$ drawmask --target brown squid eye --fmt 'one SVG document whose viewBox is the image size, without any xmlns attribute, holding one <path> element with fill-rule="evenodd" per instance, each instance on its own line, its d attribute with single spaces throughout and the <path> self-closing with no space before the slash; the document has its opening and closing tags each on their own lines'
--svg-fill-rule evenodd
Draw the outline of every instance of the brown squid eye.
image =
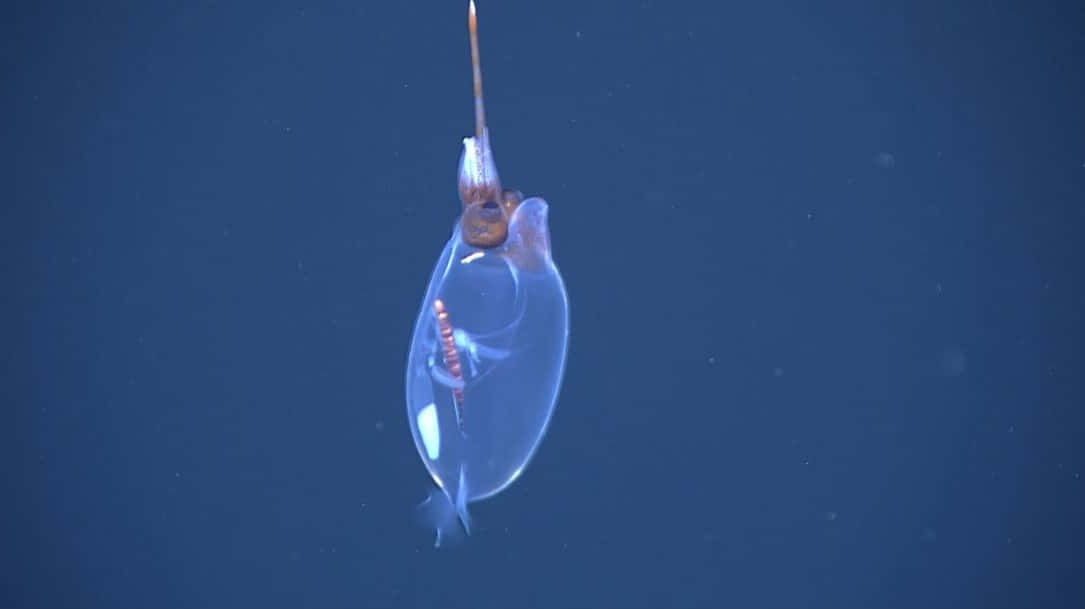
<svg viewBox="0 0 1085 609">
<path fill-rule="evenodd" d="M 477 206 L 476 207 L 473 214 L 477 221 L 488 223 L 493 223 L 500 222 L 504 220 L 502 211 L 499 205 L 493 201 L 488 201 Z"/>
<path fill-rule="evenodd" d="M 465 209 L 461 224 L 465 240 L 472 246 L 483 248 L 488 248 L 500 246 L 505 242 L 508 232 L 508 223 L 507 218 L 500 205 L 493 201 L 488 201 L 483 203 L 469 206 Z"/>
<path fill-rule="evenodd" d="M 502 193 L 502 203 L 505 207 L 507 212 L 511 213 L 523 200 L 523 196 L 521 192 L 513 189 L 505 189 Z"/>
</svg>

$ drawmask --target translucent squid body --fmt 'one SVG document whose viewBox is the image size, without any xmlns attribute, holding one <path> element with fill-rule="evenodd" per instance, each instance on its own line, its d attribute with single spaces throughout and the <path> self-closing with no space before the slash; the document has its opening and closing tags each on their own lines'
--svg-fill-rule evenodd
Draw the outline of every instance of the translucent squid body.
<svg viewBox="0 0 1085 609">
<path fill-rule="evenodd" d="M 518 191 L 501 188 L 484 115 L 475 5 L 470 0 L 468 21 L 473 72 L 476 128 L 474 137 L 465 138 L 459 166 L 459 189 L 462 211 L 430 277 L 411 339 L 406 374 L 407 412 L 418 453 L 438 488 L 423 505 L 427 520 L 437 528 L 437 546 L 450 534 L 470 530 L 469 503 L 491 497 L 515 481 L 531 459 L 544 436 L 558 397 L 565 365 L 569 332 L 568 302 L 564 284 L 551 255 L 546 201 L 537 197 L 525 199 Z"/>
</svg>

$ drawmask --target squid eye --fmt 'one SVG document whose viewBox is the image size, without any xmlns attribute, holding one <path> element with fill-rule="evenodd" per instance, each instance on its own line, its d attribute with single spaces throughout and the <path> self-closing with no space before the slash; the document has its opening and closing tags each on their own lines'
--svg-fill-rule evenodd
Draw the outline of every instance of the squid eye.
<svg viewBox="0 0 1085 609">
<path fill-rule="evenodd" d="M 523 200 L 523 196 L 521 192 L 511 189 L 505 189 L 502 193 L 503 204 L 508 208 L 516 208 Z"/>
<path fill-rule="evenodd" d="M 487 222 L 499 222 L 502 218 L 502 211 L 499 205 L 493 201 L 488 201 L 479 205 L 478 219 Z"/>
</svg>

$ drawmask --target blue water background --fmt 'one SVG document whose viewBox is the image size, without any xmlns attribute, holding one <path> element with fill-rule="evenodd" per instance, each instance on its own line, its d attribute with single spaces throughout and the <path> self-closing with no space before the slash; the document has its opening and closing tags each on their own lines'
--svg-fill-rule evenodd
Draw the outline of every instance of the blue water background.
<svg viewBox="0 0 1085 609">
<path fill-rule="evenodd" d="M 548 436 L 522 480 L 473 510 L 478 528 L 465 545 L 439 552 L 410 516 L 430 485 L 406 426 L 403 387 L 407 342 L 428 275 L 457 214 L 454 165 L 473 124 L 464 10 L 462 2 L 238 2 L 14 3 L 2 25 L 5 196 L 0 215 L 5 293 L 3 405 L 6 416 L 0 606 L 115 607 L 457 606 L 466 607 L 1049 607 L 1085 604 L 1085 475 L 1081 234 L 1085 228 L 1085 10 L 1075 2 L 755 2 L 562 0 L 479 4 L 487 107 L 504 182 L 550 201 L 553 249 L 571 298 L 572 334 L 566 379 Z"/>
</svg>

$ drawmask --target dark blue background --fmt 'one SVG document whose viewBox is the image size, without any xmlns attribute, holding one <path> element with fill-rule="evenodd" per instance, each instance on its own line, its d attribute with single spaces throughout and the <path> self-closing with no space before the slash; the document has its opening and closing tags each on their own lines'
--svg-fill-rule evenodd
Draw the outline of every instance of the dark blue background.
<svg viewBox="0 0 1085 609">
<path fill-rule="evenodd" d="M 1083 448 L 1081 237 L 1085 224 L 1084 36 L 1082 3 L 609 1 L 486 2 L 479 7 L 488 114 L 504 182 L 550 200 L 554 254 L 569 287 L 573 325 L 566 380 L 549 434 L 525 476 L 504 494 L 474 507 L 478 532 L 460 548 L 438 552 L 410 515 L 430 484 L 406 427 L 402 380 L 408 339 L 428 275 L 456 216 L 455 168 L 462 138 L 473 130 L 464 2 L 187 2 L 23 3 L 8 8 L 2 28 L 5 200 L 1 213 L 7 310 L 3 373 L 6 436 L 0 606 L 1065 606 L 1085 604 L 1085 454 Z"/>
</svg>

